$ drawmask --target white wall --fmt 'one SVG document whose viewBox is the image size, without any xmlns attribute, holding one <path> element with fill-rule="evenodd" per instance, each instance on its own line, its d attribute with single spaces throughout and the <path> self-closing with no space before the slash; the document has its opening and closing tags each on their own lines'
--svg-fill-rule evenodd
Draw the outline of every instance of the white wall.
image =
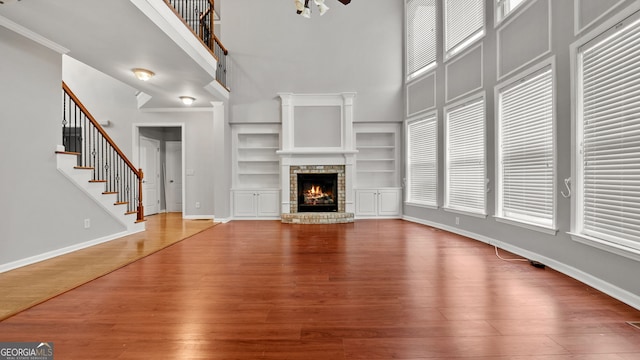
<svg viewBox="0 0 640 360">
<path fill-rule="evenodd" d="M 354 122 L 374 121 L 385 122 L 402 121 L 402 79 L 403 59 L 402 40 L 403 0 L 357 0 L 346 6 L 336 1 L 325 1 L 331 9 L 321 17 L 314 5 L 311 19 L 306 19 L 296 14 L 293 0 L 275 1 L 234 0 L 223 3 L 224 19 L 221 36 L 225 45 L 230 51 L 232 66 L 230 86 L 231 90 L 231 122 L 280 122 L 280 101 L 276 94 L 280 92 L 307 93 L 327 93 L 356 92 Z"/>
<path fill-rule="evenodd" d="M 124 226 L 117 222 L 89 197 L 79 190 L 56 169 L 55 149 L 61 143 L 62 105 L 61 100 L 62 58 L 60 54 L 0 26 L 0 77 L 3 85 L 0 100 L 0 167 L 2 171 L 0 187 L 0 197 L 4 209 L 0 221 L 0 272 L 54 253 L 59 250 L 111 235 L 125 230 Z M 84 221 L 87 217 L 91 219 L 91 227 L 84 230 Z"/>
</svg>

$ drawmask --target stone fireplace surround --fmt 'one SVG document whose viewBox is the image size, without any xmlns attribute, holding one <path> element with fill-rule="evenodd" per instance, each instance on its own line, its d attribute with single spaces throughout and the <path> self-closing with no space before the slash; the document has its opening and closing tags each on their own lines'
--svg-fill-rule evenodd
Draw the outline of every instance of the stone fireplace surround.
<svg viewBox="0 0 640 360">
<path fill-rule="evenodd" d="M 353 135 L 353 109 L 355 93 L 323 94 L 303 94 L 279 93 L 282 109 L 282 149 L 276 152 L 280 155 L 281 177 L 281 191 L 282 211 L 281 218 L 283 223 L 318 224 L 347 223 L 354 221 L 354 195 L 353 186 L 354 180 L 353 167 L 357 151 L 354 146 Z M 297 177 L 297 173 L 338 173 L 338 212 L 313 212 L 297 213 Z M 295 136 L 303 131 L 300 124 L 297 129 L 294 117 L 296 107 L 307 107 L 308 111 L 324 106 L 331 107 L 339 107 L 339 120 L 331 119 L 335 123 L 339 121 L 340 127 L 338 137 L 339 145 L 318 146 L 308 147 L 301 145 L 303 141 L 296 142 Z"/>
</svg>

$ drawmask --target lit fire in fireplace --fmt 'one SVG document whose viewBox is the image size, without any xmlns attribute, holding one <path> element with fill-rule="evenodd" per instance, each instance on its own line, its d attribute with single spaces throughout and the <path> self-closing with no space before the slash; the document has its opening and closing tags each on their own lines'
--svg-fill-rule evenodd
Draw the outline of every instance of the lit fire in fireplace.
<svg viewBox="0 0 640 360">
<path fill-rule="evenodd" d="M 304 203 L 309 205 L 326 204 L 333 204 L 334 202 L 333 196 L 331 194 L 323 192 L 321 186 L 316 185 L 312 185 L 309 189 L 304 192 Z"/>
</svg>

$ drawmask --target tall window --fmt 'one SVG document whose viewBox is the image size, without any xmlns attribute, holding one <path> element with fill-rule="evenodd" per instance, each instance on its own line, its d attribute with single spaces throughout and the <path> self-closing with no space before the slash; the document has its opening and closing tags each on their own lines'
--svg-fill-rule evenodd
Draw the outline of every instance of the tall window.
<svg viewBox="0 0 640 360">
<path fill-rule="evenodd" d="M 445 130 L 446 156 L 445 169 L 446 184 L 445 199 L 445 208 L 486 215 L 486 185 L 485 154 L 485 102 L 483 97 L 458 106 L 445 110 L 446 123 Z"/>
<path fill-rule="evenodd" d="M 411 203 L 424 205 L 437 206 L 437 139 L 437 122 L 435 114 L 433 114 L 424 119 L 409 122 L 407 126 L 407 140 L 408 145 L 407 154 L 408 158 L 407 181 L 407 201 Z"/>
<path fill-rule="evenodd" d="M 640 66 L 640 16 L 635 14 L 578 49 L 577 114 L 576 132 L 579 148 L 576 155 L 576 215 L 574 232 L 602 243 L 613 243 L 619 246 L 640 251 Z"/>
<path fill-rule="evenodd" d="M 437 38 L 436 25 L 437 23 L 436 0 L 407 0 L 406 4 L 407 32 L 406 38 L 407 80 L 410 80 L 425 73 L 436 65 L 436 44 Z"/>
<path fill-rule="evenodd" d="M 522 3 L 523 3 L 527 0 L 496 0 L 496 12 L 497 20 L 500 21 L 503 19 L 517 7 Z"/>
<path fill-rule="evenodd" d="M 445 17 L 444 21 L 445 33 L 445 51 L 446 57 L 450 57 L 460 52 L 484 35 L 484 0 L 445 0 Z"/>
<path fill-rule="evenodd" d="M 549 228 L 554 228 L 555 196 L 555 173 L 553 97 L 553 77 L 551 65 L 541 70 L 506 86 L 498 91 L 498 188 L 497 215 L 504 218 Z"/>
</svg>

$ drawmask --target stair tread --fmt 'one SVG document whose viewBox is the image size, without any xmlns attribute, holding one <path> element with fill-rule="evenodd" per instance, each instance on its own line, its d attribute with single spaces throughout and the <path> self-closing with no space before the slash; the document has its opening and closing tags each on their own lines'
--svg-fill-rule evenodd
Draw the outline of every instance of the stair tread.
<svg viewBox="0 0 640 360">
<path fill-rule="evenodd" d="M 74 169 L 87 170 L 92 170 L 96 169 L 94 167 L 82 166 L 75 166 Z"/>
<path fill-rule="evenodd" d="M 89 180 L 90 183 L 105 183 L 108 181 L 106 180 Z"/>
<path fill-rule="evenodd" d="M 101 194 L 107 195 L 114 194 L 118 194 L 118 192 L 108 191 L 106 191 Z"/>
<path fill-rule="evenodd" d="M 59 154 L 76 155 L 81 155 L 81 153 L 75 152 L 61 151 L 57 151 L 54 153 Z"/>
<path fill-rule="evenodd" d="M 115 202 L 114 205 L 126 205 L 129 203 L 127 202 Z"/>
</svg>

